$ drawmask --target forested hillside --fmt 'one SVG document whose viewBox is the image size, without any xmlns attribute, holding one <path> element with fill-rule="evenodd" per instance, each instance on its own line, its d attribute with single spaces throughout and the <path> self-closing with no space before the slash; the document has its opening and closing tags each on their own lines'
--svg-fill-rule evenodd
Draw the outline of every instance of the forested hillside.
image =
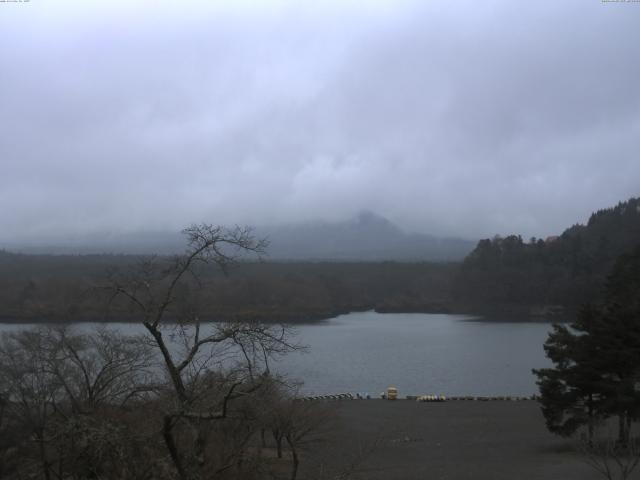
<svg viewBox="0 0 640 480">
<path fill-rule="evenodd" d="M 500 304 L 548 306 L 553 305 L 576 306 L 599 295 L 605 278 L 617 257 L 630 251 L 640 243 L 640 199 L 632 198 L 611 208 L 600 210 L 592 214 L 586 225 L 575 225 L 567 229 L 558 237 L 525 241 L 518 235 L 481 240 L 475 249 L 464 261 L 455 282 L 455 297 L 458 302 L 469 304 Z"/>
<path fill-rule="evenodd" d="M 375 309 L 382 311 L 443 311 L 450 308 L 451 283 L 459 264 L 442 263 L 366 262 L 241 262 L 231 268 L 228 277 L 212 267 L 201 272 L 204 288 L 196 302 L 202 319 L 230 319 L 235 318 L 293 322 L 326 318 L 349 311 Z M 126 321 L 132 312 L 125 303 L 109 304 L 108 295 L 101 286 L 108 285 L 109 271 L 126 272 L 142 262 L 151 261 L 154 257 L 117 255 L 26 255 L 0 251 L 0 321 L 36 322 L 53 321 Z"/>
</svg>

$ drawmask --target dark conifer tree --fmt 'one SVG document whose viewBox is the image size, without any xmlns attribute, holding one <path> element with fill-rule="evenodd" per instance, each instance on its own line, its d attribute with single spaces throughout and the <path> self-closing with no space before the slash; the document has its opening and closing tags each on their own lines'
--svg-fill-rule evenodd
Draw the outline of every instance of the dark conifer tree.
<svg viewBox="0 0 640 480">
<path fill-rule="evenodd" d="M 544 346 L 546 354 L 554 364 L 554 368 L 534 370 L 534 374 L 538 377 L 537 383 L 540 389 L 540 400 L 547 427 L 551 432 L 564 436 L 570 436 L 579 428 L 586 425 L 591 440 L 595 423 L 602 415 L 601 395 L 599 393 L 601 385 L 600 375 L 594 364 L 597 358 L 597 347 L 586 333 L 599 320 L 600 312 L 589 304 L 582 309 L 576 321 L 569 327 L 562 325 L 554 325 L 554 330 L 549 336 Z"/>
<path fill-rule="evenodd" d="M 619 442 L 624 444 L 628 441 L 631 422 L 640 418 L 640 246 L 635 251 L 618 259 L 608 279 L 602 306 L 585 306 L 570 327 L 556 325 L 545 344 L 545 351 L 554 364 L 553 368 L 534 370 L 540 390 L 540 402 L 549 430 L 560 435 L 572 435 L 580 426 L 588 425 L 591 437 L 595 420 L 615 416 L 619 419 Z"/>
</svg>

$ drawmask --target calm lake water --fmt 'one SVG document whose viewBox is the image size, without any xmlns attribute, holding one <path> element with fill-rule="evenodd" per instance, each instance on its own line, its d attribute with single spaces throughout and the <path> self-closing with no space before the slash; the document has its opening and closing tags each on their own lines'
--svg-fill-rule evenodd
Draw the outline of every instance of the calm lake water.
<svg viewBox="0 0 640 480">
<path fill-rule="evenodd" d="M 409 394 L 476 395 L 530 395 L 537 392 L 531 369 L 551 365 L 544 355 L 543 344 L 551 327 L 547 322 L 494 322 L 467 316 L 436 314 L 378 314 L 374 312 L 359 312 L 339 316 L 317 324 L 297 326 L 298 341 L 308 346 L 308 352 L 291 354 L 277 361 L 272 368 L 293 378 L 305 381 L 302 390 L 304 394 L 365 393 L 376 395 L 390 385 L 397 387 L 401 396 Z M 133 333 L 143 332 L 142 326 L 135 324 L 113 324 L 114 327 Z M 0 332 L 25 327 L 13 325 L 0 325 Z"/>
</svg>

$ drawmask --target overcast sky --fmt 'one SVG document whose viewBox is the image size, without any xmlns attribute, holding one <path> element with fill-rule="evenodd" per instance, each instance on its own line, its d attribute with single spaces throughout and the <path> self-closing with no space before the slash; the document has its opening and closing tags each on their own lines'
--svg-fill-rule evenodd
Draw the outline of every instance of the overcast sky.
<svg viewBox="0 0 640 480">
<path fill-rule="evenodd" d="M 380 213 L 407 230 L 475 238 L 515 232 L 527 237 L 554 234 L 576 222 L 585 222 L 591 211 L 640 194 L 640 3 L 592 0 L 506 1 L 202 1 L 100 1 L 31 0 L 27 3 L 0 3 L 0 240 L 87 232 L 177 229 L 192 222 L 268 224 L 319 219 L 346 219 L 364 208 Z"/>
</svg>

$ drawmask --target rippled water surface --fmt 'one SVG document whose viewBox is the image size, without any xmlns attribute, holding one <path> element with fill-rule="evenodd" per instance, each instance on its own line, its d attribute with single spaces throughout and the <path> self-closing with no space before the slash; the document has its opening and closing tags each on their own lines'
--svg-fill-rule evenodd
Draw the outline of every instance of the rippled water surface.
<svg viewBox="0 0 640 480">
<path fill-rule="evenodd" d="M 278 361 L 273 367 L 280 372 L 304 381 L 303 392 L 310 394 L 323 394 L 349 392 L 377 394 L 389 386 L 397 387 L 401 395 L 410 394 L 478 395 L 529 395 L 536 392 L 535 380 L 530 369 L 549 365 L 542 347 L 550 328 L 550 323 L 504 322 L 479 321 L 467 316 L 437 314 L 379 314 L 372 312 L 359 312 L 343 315 L 317 324 L 297 326 L 298 340 L 309 347 L 308 352 L 291 354 Z M 131 333 L 142 332 L 142 326 L 135 324 L 114 324 L 113 326 Z M 0 331 L 21 328 L 14 325 L 0 325 Z"/>
</svg>

